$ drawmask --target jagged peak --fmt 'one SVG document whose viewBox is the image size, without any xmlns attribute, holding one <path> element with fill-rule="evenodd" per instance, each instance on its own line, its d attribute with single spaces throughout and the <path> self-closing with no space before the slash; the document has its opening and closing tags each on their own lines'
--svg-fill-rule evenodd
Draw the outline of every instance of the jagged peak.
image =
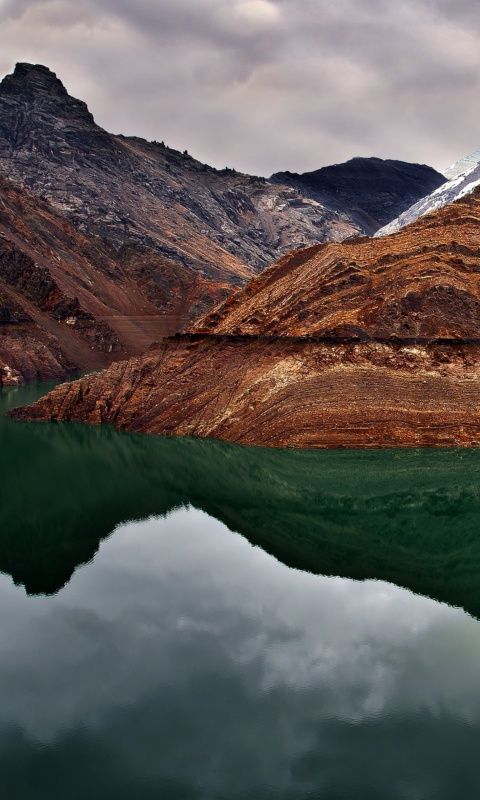
<svg viewBox="0 0 480 800">
<path fill-rule="evenodd" d="M 75 117 L 88 124 L 94 123 L 94 119 L 85 102 L 75 98 L 70 95 L 62 82 L 52 70 L 41 64 L 34 64 L 26 62 L 17 62 L 13 73 L 6 75 L 0 83 L 0 95 L 16 98 L 21 102 L 34 103 L 37 96 L 43 98 L 47 95 L 55 109 L 55 114 L 61 113 L 69 116 L 73 113 Z"/>
<path fill-rule="evenodd" d="M 3 79 L 2 83 L 17 85 L 22 83 L 27 84 L 33 84 L 37 87 L 45 86 L 49 91 L 54 90 L 58 93 L 67 95 L 67 91 L 61 81 L 54 72 L 44 65 L 25 62 L 17 62 L 13 73 L 8 75 Z"/>
</svg>

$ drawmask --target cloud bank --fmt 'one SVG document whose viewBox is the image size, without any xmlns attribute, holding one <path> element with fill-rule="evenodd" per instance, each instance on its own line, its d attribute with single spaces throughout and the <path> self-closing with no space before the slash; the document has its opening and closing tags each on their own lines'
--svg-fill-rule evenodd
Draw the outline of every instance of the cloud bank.
<svg viewBox="0 0 480 800">
<path fill-rule="evenodd" d="M 441 170 L 480 145 L 480 126 L 476 109 L 480 85 L 480 8 L 466 0 L 404 0 L 398 5 L 385 0 L 237 0 L 45 0 L 0 0 L 0 74 L 11 72 L 16 61 L 41 62 L 55 71 L 72 95 L 85 99 L 98 122 L 110 131 L 161 140 L 217 167 L 232 166 L 248 172 L 267 175 L 277 170 L 303 171 L 346 160 L 358 154 L 428 163 Z"/>
</svg>

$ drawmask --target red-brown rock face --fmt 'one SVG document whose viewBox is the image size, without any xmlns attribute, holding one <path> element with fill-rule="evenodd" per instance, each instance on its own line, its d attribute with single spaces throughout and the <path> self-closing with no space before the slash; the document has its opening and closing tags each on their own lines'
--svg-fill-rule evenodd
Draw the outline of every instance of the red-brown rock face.
<svg viewBox="0 0 480 800">
<path fill-rule="evenodd" d="M 392 237 L 316 247 L 289 255 L 197 324 L 189 333 L 106 371 L 60 387 L 29 409 L 15 411 L 15 416 L 30 419 L 71 419 L 110 423 L 128 430 L 216 437 L 247 444 L 298 447 L 446 446 L 480 444 L 480 192 L 424 219 Z"/>
<path fill-rule="evenodd" d="M 392 236 L 379 239 L 360 239 L 314 247 L 290 254 L 249 284 L 243 292 L 227 299 L 224 304 L 193 326 L 196 332 L 237 335 L 264 336 L 386 338 L 393 336 L 403 339 L 480 338 L 480 196 L 478 192 L 472 199 L 451 205 Z"/>
<path fill-rule="evenodd" d="M 117 252 L 96 237 L 82 234 L 45 202 L 0 177 L 0 384 L 30 380 L 54 380 L 63 378 L 80 369 L 104 367 L 116 359 L 141 352 L 153 342 L 174 333 L 186 324 L 191 315 L 196 316 L 227 295 L 231 287 L 221 281 L 207 280 L 158 254 L 126 247 Z"/>
</svg>

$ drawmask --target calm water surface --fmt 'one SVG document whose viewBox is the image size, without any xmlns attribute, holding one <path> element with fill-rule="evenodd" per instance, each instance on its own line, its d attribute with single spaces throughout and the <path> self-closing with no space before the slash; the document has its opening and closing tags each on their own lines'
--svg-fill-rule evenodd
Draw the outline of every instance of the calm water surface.
<svg viewBox="0 0 480 800">
<path fill-rule="evenodd" d="M 349 452 L 302 452 L 239 448 L 216 442 L 134 436 L 86 426 L 18 423 L 0 419 L 0 788 L 4 800 L 151 800 L 391 800 L 469 800 L 479 793 L 480 697 L 480 456 L 477 451 Z M 45 387 L 0 392 L 0 412 L 38 397 Z"/>
</svg>

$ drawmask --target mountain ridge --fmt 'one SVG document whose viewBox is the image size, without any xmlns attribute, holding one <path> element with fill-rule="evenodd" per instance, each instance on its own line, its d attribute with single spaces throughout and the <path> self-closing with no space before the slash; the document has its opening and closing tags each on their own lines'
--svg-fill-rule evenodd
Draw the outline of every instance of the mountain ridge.
<svg viewBox="0 0 480 800">
<path fill-rule="evenodd" d="M 70 97 L 57 77 L 45 67 L 21 64 L 0 85 L 0 171 L 12 180 L 48 200 L 80 229 L 107 238 L 117 249 L 127 241 L 156 249 L 214 280 L 217 276 L 238 285 L 287 249 L 321 240 L 323 235 L 341 238 L 359 230 L 346 216 L 320 207 L 318 203 L 301 197 L 289 187 L 272 187 L 264 179 L 227 170 L 219 171 L 160 143 L 109 133 L 96 125 L 85 104 Z"/>
<path fill-rule="evenodd" d="M 5 250 L 0 252 L 1 330 L 0 366 L 3 383 L 66 377 L 67 363 L 81 370 L 105 366 L 116 358 L 137 354 L 156 340 L 180 330 L 214 306 L 285 253 L 303 246 L 358 236 L 366 226 L 356 219 L 342 209 L 342 202 L 332 200 L 336 181 L 351 170 L 350 164 L 327 168 L 331 191 L 328 203 L 306 197 L 296 187 L 238 173 L 234 169 L 217 170 L 158 142 L 111 134 L 98 126 L 85 103 L 70 96 L 56 74 L 44 66 L 21 63 L 0 84 L 0 175 L 0 220 L 2 232 L 16 250 L 17 273 L 10 275 L 13 257 Z M 50 299 L 38 293 L 28 297 L 28 281 L 52 284 Z M 373 164 L 377 174 L 388 167 L 380 159 L 356 160 L 356 168 L 365 171 L 365 164 Z M 398 187 L 415 166 L 394 162 L 401 178 Z M 373 180 L 368 191 L 384 196 Z M 434 171 L 425 168 L 431 181 Z M 32 260 L 27 270 L 25 258 Z"/>
</svg>

